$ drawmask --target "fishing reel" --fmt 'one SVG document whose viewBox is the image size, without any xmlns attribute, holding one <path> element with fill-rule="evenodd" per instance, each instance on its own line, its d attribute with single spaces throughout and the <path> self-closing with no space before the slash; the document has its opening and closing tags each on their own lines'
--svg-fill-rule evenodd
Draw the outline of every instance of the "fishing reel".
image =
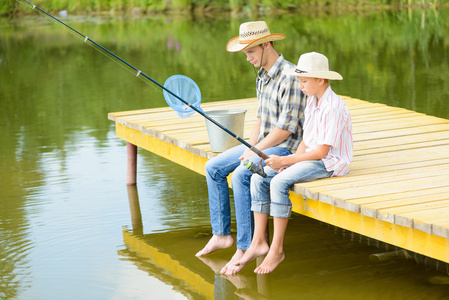
<svg viewBox="0 0 449 300">
<path fill-rule="evenodd" d="M 264 171 L 262 164 L 262 160 L 260 161 L 260 165 L 258 165 L 252 162 L 247 159 L 243 163 L 248 169 L 248 170 L 265 178 L 267 177 L 267 175 Z"/>
</svg>

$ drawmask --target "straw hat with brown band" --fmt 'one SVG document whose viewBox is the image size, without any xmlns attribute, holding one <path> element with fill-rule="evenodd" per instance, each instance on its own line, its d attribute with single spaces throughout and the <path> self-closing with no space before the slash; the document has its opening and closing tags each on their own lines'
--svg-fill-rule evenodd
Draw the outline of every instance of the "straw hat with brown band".
<svg viewBox="0 0 449 300">
<path fill-rule="evenodd" d="M 227 51 L 232 52 L 242 51 L 243 49 L 250 48 L 267 42 L 285 39 L 285 35 L 279 33 L 271 34 L 266 22 L 262 21 L 256 21 L 254 22 L 247 22 L 240 25 L 239 36 L 235 37 L 229 41 L 226 47 Z"/>
<path fill-rule="evenodd" d="M 310 52 L 301 55 L 295 68 L 288 69 L 282 72 L 287 75 L 312 78 L 320 78 L 332 80 L 342 80 L 343 78 L 340 74 L 334 71 L 329 70 L 329 63 L 327 57 L 322 54 L 315 52 Z"/>
</svg>

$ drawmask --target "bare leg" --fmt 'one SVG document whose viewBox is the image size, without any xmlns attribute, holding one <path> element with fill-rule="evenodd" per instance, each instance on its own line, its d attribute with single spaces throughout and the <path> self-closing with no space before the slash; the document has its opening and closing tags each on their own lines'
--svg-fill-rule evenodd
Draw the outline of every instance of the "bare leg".
<svg viewBox="0 0 449 300">
<path fill-rule="evenodd" d="M 228 248 L 233 245 L 233 239 L 231 235 L 213 235 L 212 237 L 203 249 L 199 251 L 196 255 L 198 257 L 204 255 L 209 254 L 217 250 L 222 249 Z"/>
<path fill-rule="evenodd" d="M 271 272 L 284 260 L 285 256 L 283 249 L 283 244 L 286 228 L 287 228 L 288 218 L 282 218 L 274 217 L 274 228 L 273 239 L 272 244 L 269 250 L 267 255 L 261 265 L 256 268 L 254 272 L 258 274 L 266 274 Z"/>
<path fill-rule="evenodd" d="M 260 256 L 265 255 L 269 250 L 269 246 L 266 240 L 265 236 L 266 228 L 268 221 L 268 214 L 254 212 L 255 228 L 253 239 L 250 246 L 246 251 L 242 257 L 227 268 L 225 274 L 234 274 L 240 271 L 244 266 L 252 261 L 256 258 Z"/>
</svg>

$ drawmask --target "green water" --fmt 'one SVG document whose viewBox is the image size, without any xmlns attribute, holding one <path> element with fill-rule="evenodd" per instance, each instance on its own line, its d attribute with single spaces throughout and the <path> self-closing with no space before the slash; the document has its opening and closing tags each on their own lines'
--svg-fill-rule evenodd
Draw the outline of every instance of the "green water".
<svg viewBox="0 0 449 300">
<path fill-rule="evenodd" d="M 38 15 L 14 20 L 0 19 L 0 299 L 165 299 L 204 298 L 162 268 L 151 264 L 150 259 L 127 249 L 121 231 L 132 226 L 125 183 L 126 144 L 115 137 L 114 124 L 106 118 L 109 112 L 167 106 L 160 90 L 143 82 L 62 28 Z M 286 259 L 277 271 L 267 277 L 268 284 L 259 284 L 248 266 L 240 279 L 247 284 L 217 277 L 209 265 L 192 256 L 207 240 L 210 231 L 205 178 L 145 151 L 140 151 L 138 163 L 138 192 L 142 215 L 143 233 L 150 244 L 153 233 L 158 239 L 155 245 L 170 254 L 217 286 L 218 299 L 237 298 L 236 289 L 246 299 L 265 297 L 289 299 L 446 299 L 449 291 L 446 277 L 412 261 L 395 260 L 381 263 L 370 262 L 369 255 L 385 250 L 356 241 L 304 217 L 295 215 L 290 223 L 286 239 Z M 344 81 L 332 83 L 336 93 L 373 102 L 379 102 L 449 119 L 447 80 L 449 76 L 449 10 L 378 12 L 361 15 L 292 15 L 272 16 L 265 18 L 272 31 L 284 33 L 288 38 L 274 45 L 289 60 L 295 63 L 302 52 L 317 51 L 327 55 L 333 68 L 343 75 Z M 225 46 L 228 40 L 237 35 L 239 24 L 248 19 L 221 17 L 107 17 L 69 16 L 63 20 L 161 83 L 173 74 L 184 74 L 195 80 L 201 89 L 203 102 L 255 97 L 254 71 L 242 53 L 226 53 Z M 229 259 L 233 251 L 212 255 L 211 260 L 221 262 Z M 186 242 L 179 245 L 179 232 L 185 233 Z"/>
</svg>

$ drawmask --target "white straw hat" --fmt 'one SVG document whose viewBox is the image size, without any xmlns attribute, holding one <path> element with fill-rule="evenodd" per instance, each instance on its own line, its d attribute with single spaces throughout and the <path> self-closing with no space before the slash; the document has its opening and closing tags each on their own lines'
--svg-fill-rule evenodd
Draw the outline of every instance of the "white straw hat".
<svg viewBox="0 0 449 300">
<path fill-rule="evenodd" d="M 287 69 L 283 73 L 287 75 L 305 77 L 316 78 L 320 78 L 332 80 L 342 80 L 343 78 L 340 74 L 334 71 L 329 71 L 329 65 L 327 57 L 322 54 L 315 52 L 309 52 L 301 55 L 298 62 L 296 68 Z"/>
<path fill-rule="evenodd" d="M 240 25 L 239 36 L 235 37 L 229 41 L 226 47 L 227 51 L 231 52 L 235 52 L 271 41 L 281 40 L 285 38 L 285 35 L 277 33 L 271 34 L 266 22 L 262 21 L 257 21 L 253 22 L 247 22 Z"/>
</svg>

